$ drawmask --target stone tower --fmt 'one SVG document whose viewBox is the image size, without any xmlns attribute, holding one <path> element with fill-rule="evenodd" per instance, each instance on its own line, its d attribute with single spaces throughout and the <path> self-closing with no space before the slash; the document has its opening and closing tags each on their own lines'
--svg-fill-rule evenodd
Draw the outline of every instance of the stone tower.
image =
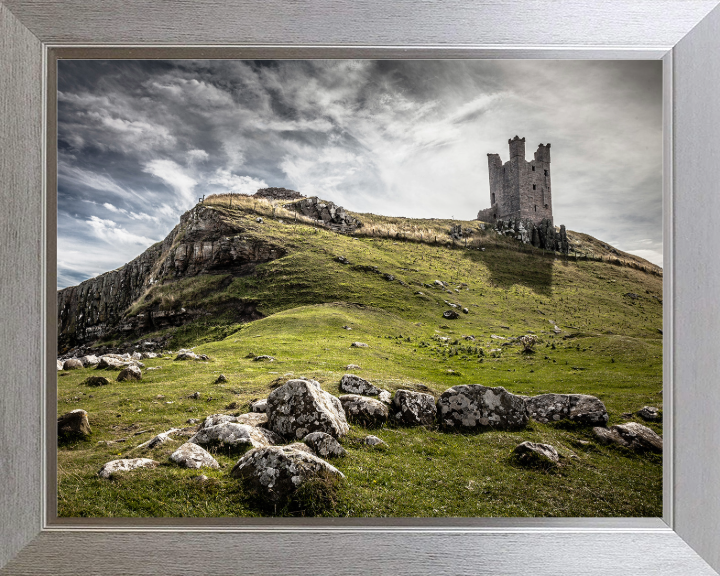
<svg viewBox="0 0 720 576">
<path fill-rule="evenodd" d="M 510 159 L 503 164 L 499 154 L 488 154 L 490 197 L 491 208 L 479 211 L 477 220 L 494 223 L 498 220 L 530 221 L 538 225 L 544 218 L 553 223 L 550 166 L 550 143 L 539 145 L 533 160 L 529 162 L 525 160 L 525 138 L 516 137 L 508 140 Z"/>
</svg>

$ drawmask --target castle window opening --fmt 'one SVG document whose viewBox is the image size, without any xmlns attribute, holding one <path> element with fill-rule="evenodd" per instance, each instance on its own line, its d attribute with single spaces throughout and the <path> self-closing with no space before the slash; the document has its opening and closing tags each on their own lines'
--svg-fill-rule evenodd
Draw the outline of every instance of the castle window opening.
<svg viewBox="0 0 720 576">
<path fill-rule="evenodd" d="M 534 170 L 535 172 L 535 166 L 534 165 L 531 167 L 533 172 Z"/>
<path fill-rule="evenodd" d="M 495 195 L 493 192 L 491 195 L 491 203 L 494 204 L 495 202 Z"/>
<path fill-rule="evenodd" d="M 537 212 L 537 205 L 534 206 L 534 211 Z"/>
<path fill-rule="evenodd" d="M 546 176 L 547 178 L 548 174 L 548 170 L 544 170 L 544 176 Z"/>
<path fill-rule="evenodd" d="M 533 186 L 533 190 L 536 190 L 536 184 L 531 185 Z"/>
</svg>

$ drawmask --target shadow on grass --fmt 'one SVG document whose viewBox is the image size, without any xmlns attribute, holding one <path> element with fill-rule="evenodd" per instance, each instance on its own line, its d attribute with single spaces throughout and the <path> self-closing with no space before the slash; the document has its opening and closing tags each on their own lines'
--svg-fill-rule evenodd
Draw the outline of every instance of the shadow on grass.
<svg viewBox="0 0 720 576">
<path fill-rule="evenodd" d="M 545 296 L 550 296 L 553 283 L 553 266 L 556 260 L 554 255 L 546 254 L 540 251 L 536 251 L 524 253 L 520 252 L 508 258 L 508 252 L 504 250 L 500 254 L 493 251 L 468 250 L 463 252 L 464 257 L 475 263 L 481 263 L 485 265 L 490 273 L 490 281 L 495 285 L 504 289 L 508 289 L 515 285 L 521 285 Z"/>
</svg>

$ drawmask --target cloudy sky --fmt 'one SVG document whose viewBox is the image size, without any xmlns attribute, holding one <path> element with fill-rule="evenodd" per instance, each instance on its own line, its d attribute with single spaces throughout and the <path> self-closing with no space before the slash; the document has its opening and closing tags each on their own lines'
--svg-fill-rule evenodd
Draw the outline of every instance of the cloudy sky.
<svg viewBox="0 0 720 576">
<path fill-rule="evenodd" d="M 354 211 L 404 216 L 473 219 L 478 210 L 490 206 L 486 153 L 500 153 L 503 162 L 508 159 L 507 139 L 517 134 L 526 138 L 526 155 L 529 160 L 539 143 L 551 142 L 554 222 L 591 235 L 662 266 L 661 185 L 661 63 L 645 61 L 231 61 L 89 61 L 60 61 L 58 65 L 58 288 L 72 285 L 126 263 L 169 232 L 203 194 L 231 192 L 252 194 L 260 187 L 282 186 L 332 201 Z"/>
</svg>

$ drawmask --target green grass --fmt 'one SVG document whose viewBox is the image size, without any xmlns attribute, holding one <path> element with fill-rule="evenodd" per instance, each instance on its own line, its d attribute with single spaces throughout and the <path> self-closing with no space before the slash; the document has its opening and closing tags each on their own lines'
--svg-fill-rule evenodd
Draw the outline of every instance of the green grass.
<svg viewBox="0 0 720 576">
<path fill-rule="evenodd" d="M 224 313 L 171 331 L 174 347 L 192 345 L 211 362 L 144 361 L 160 370 L 144 372 L 143 380 L 90 389 L 81 383 L 94 369 L 75 370 L 58 378 L 58 414 L 80 407 L 88 411 L 93 433 L 89 440 L 61 446 L 58 455 L 60 516 L 254 516 L 269 513 L 228 473 L 240 455 L 218 452 L 221 470 L 188 471 L 170 464 L 167 457 L 182 441 L 176 440 L 148 454 L 162 463 L 157 469 L 133 471 L 111 481 L 96 478 L 97 469 L 113 458 L 141 456 L 136 446 L 158 433 L 215 412 L 246 412 L 250 400 L 267 396 L 272 381 L 287 374 L 315 378 L 328 391 L 339 396 L 338 384 L 349 363 L 362 367 L 352 371 L 387 389 L 427 389 L 436 396 L 452 385 L 478 383 L 528 395 L 548 392 L 593 394 L 606 402 L 612 424 L 628 421 L 623 415 L 647 405 L 662 406 L 662 277 L 656 273 L 599 261 L 557 258 L 477 228 L 478 222 L 462 223 L 476 228 L 468 247 L 371 236 L 343 236 L 302 223 L 269 219 L 256 224 L 253 213 L 219 208 L 228 217 L 244 227 L 247 238 L 284 245 L 287 255 L 258 267 L 252 277 L 206 276 L 156 284 L 133 306 L 133 314 L 152 306 L 204 307 Z M 336 516 L 658 516 L 662 514 L 662 461 L 658 456 L 640 456 L 594 443 L 590 428 L 533 423 L 525 431 L 452 434 L 421 428 L 386 428 L 370 431 L 356 425 L 342 442 L 349 455 L 333 462 L 347 477 L 337 491 L 333 507 L 319 513 Z M 553 472 L 517 467 L 509 454 L 522 440 L 549 442 L 559 450 L 563 466 Z M 254 302 L 266 318 L 238 325 L 227 311 L 237 301 Z M 521 354 L 520 347 L 491 336 L 512 337 L 531 332 L 541 338 L 534 354 Z M 359 442 L 369 432 L 386 440 L 388 449 L 370 449 Z M 445 300 L 469 309 L 456 320 L 444 320 Z M 260 364 L 246 357 L 251 353 L 273 355 L 278 361 Z M 314 511 L 301 508 L 269 511 L 300 516 Z M 201 472 L 211 479 L 202 485 L 191 479 Z M 573 443 L 578 438 L 592 442 L 587 449 Z M 449 283 L 448 289 L 433 286 L 435 278 Z M 350 348 L 352 341 L 366 342 L 369 348 Z M 214 384 L 219 373 L 227 375 L 228 383 Z M 107 446 L 97 442 L 122 439 L 126 441 Z M 188 398 L 196 390 L 202 394 L 198 401 Z M 661 424 L 650 425 L 660 434 Z"/>
</svg>

